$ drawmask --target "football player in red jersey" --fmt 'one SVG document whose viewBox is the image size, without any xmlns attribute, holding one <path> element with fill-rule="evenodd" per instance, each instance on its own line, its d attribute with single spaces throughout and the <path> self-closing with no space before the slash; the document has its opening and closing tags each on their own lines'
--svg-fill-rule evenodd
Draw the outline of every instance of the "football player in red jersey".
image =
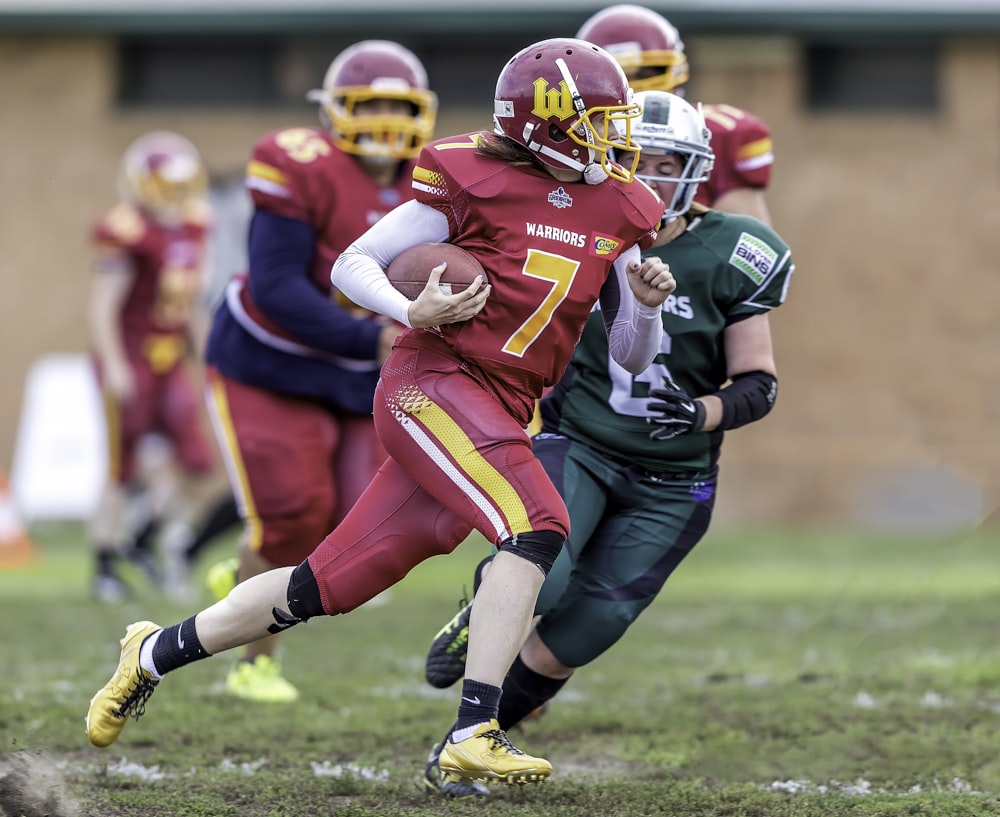
<svg viewBox="0 0 1000 817">
<path fill-rule="evenodd" d="M 203 288 L 209 214 L 207 202 L 207 176 L 198 151 L 189 140 L 173 132 L 159 131 L 140 136 L 124 151 L 119 174 L 120 201 L 99 218 L 92 231 L 94 275 L 89 310 L 94 357 L 105 408 L 109 471 L 92 518 L 90 534 L 97 564 L 92 591 L 101 602 L 122 601 L 127 589 L 115 565 L 123 552 L 128 495 L 141 490 L 140 441 L 155 432 L 168 439 L 181 475 L 191 479 L 173 484 L 170 473 L 157 486 L 167 494 L 157 497 L 158 513 L 188 516 L 195 510 L 183 502 L 185 486 L 191 496 L 201 493 L 214 465 L 211 444 L 202 431 L 200 405 L 186 363 L 193 344 L 192 333 Z M 129 551 L 151 575 L 158 570 L 151 551 Z"/>
<path fill-rule="evenodd" d="M 342 518 L 372 477 L 386 455 L 375 433 L 371 407 L 380 368 L 403 326 L 353 304 L 331 285 L 329 271 L 335 259 L 350 243 L 399 204 L 411 198 L 410 178 L 417 153 L 433 134 L 437 105 L 422 64 L 414 54 L 395 42 L 368 39 L 350 46 L 332 60 L 321 88 L 308 95 L 320 105 L 321 127 L 294 127 L 268 133 L 256 143 L 245 177 L 254 208 L 249 231 L 249 272 L 231 281 L 215 314 L 207 348 L 209 410 L 245 526 L 237 564 L 212 569 L 213 590 L 222 598 L 234 583 L 273 568 L 298 565 Z M 251 644 L 226 677 L 227 692 L 245 699 L 269 702 L 295 701 L 299 691 L 283 677 L 276 659 L 277 635 Z"/>
<path fill-rule="evenodd" d="M 702 113 L 710 131 L 715 164 L 709 180 L 699 186 L 696 202 L 720 211 L 751 216 L 770 225 L 770 218 L 764 194 L 770 182 L 773 157 L 770 129 L 761 119 L 734 106 L 724 104 L 712 105 L 703 104 Z M 605 48 L 619 60 L 635 91 L 660 90 L 684 96 L 683 86 L 689 78 L 689 68 L 682 40 L 676 28 L 658 13 L 639 5 L 619 4 L 605 8 L 585 21 L 576 36 Z"/>
<path fill-rule="evenodd" d="M 693 202 L 699 185 L 707 181 L 713 162 L 709 131 L 698 109 L 676 95 L 654 90 L 636 93 L 643 114 L 632 134 L 642 148 L 636 176 L 654 188 L 665 204 L 664 221 L 681 229 L 660 231 L 650 250 L 680 271 L 677 288 L 663 306 L 664 340 L 660 355 L 640 377 L 629 375 L 609 359 L 597 316 L 592 317 L 559 384 L 541 401 L 542 426 L 532 448 L 567 502 L 572 533 L 544 583 L 535 610 L 540 615 L 505 678 L 497 722 L 503 730 L 539 716 L 572 675 L 610 649 L 657 597 L 674 571 L 706 534 L 713 515 L 721 449 L 729 432 L 769 415 L 779 388 L 768 314 L 784 303 L 794 269 L 790 249 L 774 231 L 753 217 L 712 210 Z M 435 636 L 426 656 L 425 674 L 429 684 L 443 689 L 464 675 L 472 602 L 467 602 Z M 425 767 L 426 786 L 449 797 L 467 796 L 437 773 L 432 749 Z M 473 595 L 490 568 L 489 555 L 474 570 Z"/>
<path fill-rule="evenodd" d="M 91 743 L 105 747 L 117 739 L 128 717 L 141 714 L 162 675 L 192 662 L 285 629 L 315 616 L 348 613 L 398 580 L 423 559 L 453 550 L 475 528 L 500 550 L 477 598 L 457 719 L 441 749 L 439 767 L 451 780 L 535 782 L 549 777 L 551 765 L 514 747 L 496 722 L 502 681 L 526 634 L 537 592 L 569 533 L 566 508 L 524 433 L 536 398 L 562 374 L 595 304 L 600 301 L 610 354 L 629 372 L 641 372 L 651 363 L 662 339 L 661 305 L 676 286 L 668 266 L 658 258 L 642 260 L 641 251 L 653 242 L 664 205 L 648 186 L 633 180 L 639 153 L 629 131 L 639 112 L 622 69 L 607 51 L 575 38 L 544 40 L 518 52 L 500 72 L 494 97 L 494 132 L 469 133 L 433 142 L 423 148 L 412 175 L 415 200 L 400 205 L 349 246 L 333 265 L 332 281 L 353 301 L 407 326 L 382 369 L 374 406 L 377 432 L 389 456 L 347 517 L 296 568 L 280 568 L 245 581 L 214 606 L 165 629 L 147 620 L 128 627 L 115 675 L 93 697 L 86 721 Z M 423 292 L 412 302 L 391 285 L 383 271 L 397 254 L 418 243 L 450 241 L 475 254 L 490 279 L 448 296 L 437 285 L 444 267 L 435 267 Z M 631 158 L 624 165 L 613 161 L 615 149 Z"/>
</svg>

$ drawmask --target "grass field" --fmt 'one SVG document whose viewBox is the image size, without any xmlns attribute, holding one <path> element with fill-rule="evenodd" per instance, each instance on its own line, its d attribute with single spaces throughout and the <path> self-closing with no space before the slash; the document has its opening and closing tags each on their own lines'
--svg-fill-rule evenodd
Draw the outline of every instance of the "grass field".
<svg viewBox="0 0 1000 817">
<path fill-rule="evenodd" d="M 489 802 L 452 802 L 426 796 L 418 782 L 427 750 L 454 718 L 456 690 L 433 690 L 423 682 L 423 659 L 429 639 L 456 607 L 484 545 L 469 540 L 454 554 L 424 563 L 391 592 L 390 601 L 335 620 L 315 620 L 289 633 L 284 642 L 285 673 L 304 693 L 297 705 L 252 705 L 226 697 L 221 686 L 233 655 L 216 657 L 165 678 L 140 722 L 130 722 L 118 742 L 104 751 L 89 746 L 82 725 L 89 698 L 114 669 L 125 624 L 144 617 L 171 624 L 191 612 L 152 594 L 114 609 L 98 606 L 87 598 L 88 563 L 82 531 L 67 527 L 33 531 L 40 557 L 29 567 L 0 572 L 0 620 L 6 621 L 0 653 L 0 815 L 87 817 L 370 815 L 652 815 L 748 817 L 919 815 L 946 817 L 1000 814 L 1000 535 L 993 531 L 953 538 L 832 533 L 715 530 L 679 570 L 661 597 L 612 651 L 573 678 L 544 718 L 511 735 L 524 749 L 550 758 L 556 773 L 544 786 L 495 790 Z M 233 547 L 222 541 L 205 557 L 202 570 Z"/>
</svg>

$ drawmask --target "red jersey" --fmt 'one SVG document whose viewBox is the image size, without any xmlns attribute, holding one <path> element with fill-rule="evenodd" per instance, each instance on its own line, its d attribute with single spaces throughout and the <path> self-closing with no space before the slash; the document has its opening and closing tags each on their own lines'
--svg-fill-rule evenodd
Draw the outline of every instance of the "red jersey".
<svg viewBox="0 0 1000 817">
<path fill-rule="evenodd" d="M 267 135 L 257 143 L 247 169 L 246 183 L 256 209 L 309 223 L 315 230 L 315 249 L 310 276 L 317 287 L 325 293 L 331 292 L 330 270 L 337 257 L 350 243 L 401 202 L 411 198 L 410 175 L 412 160 L 402 166 L 395 182 L 389 186 L 381 186 L 373 182 L 354 157 L 335 147 L 330 134 L 319 128 L 298 127 L 278 131 Z"/>
<path fill-rule="evenodd" d="M 485 269 L 492 292 L 483 310 L 473 319 L 439 328 L 450 347 L 464 360 L 478 366 L 493 385 L 526 401 L 528 417 L 532 401 L 559 379 L 569 360 L 616 257 L 634 244 L 649 247 L 662 211 L 662 201 L 641 181 L 624 184 L 611 178 L 598 185 L 559 182 L 545 171 L 484 156 L 476 151 L 476 133 L 435 141 L 423 149 L 413 174 L 414 197 L 447 216 L 452 242 L 475 254 Z"/>
<path fill-rule="evenodd" d="M 195 306 L 202 290 L 209 212 L 206 206 L 193 207 L 189 216 L 177 226 L 164 226 L 132 205 L 121 203 L 108 210 L 98 221 L 91 232 L 94 244 L 127 255 L 135 277 L 133 286 L 123 307 L 121 328 L 123 340 L 130 357 L 143 356 L 155 372 L 164 372 L 176 365 L 186 349 L 188 329 Z"/>
<path fill-rule="evenodd" d="M 725 193 L 736 188 L 766 189 L 769 184 L 774 159 L 770 129 L 762 120 L 750 113 L 729 105 L 704 105 L 702 111 L 707 125 L 712 135 L 710 144 L 715 156 L 715 163 L 708 182 L 699 186 L 695 201 L 706 206 L 711 206 Z"/>
</svg>

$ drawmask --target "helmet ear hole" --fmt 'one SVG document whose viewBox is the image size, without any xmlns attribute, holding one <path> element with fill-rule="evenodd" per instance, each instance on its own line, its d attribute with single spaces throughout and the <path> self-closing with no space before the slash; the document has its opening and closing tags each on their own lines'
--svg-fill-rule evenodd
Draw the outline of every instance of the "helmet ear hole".
<svg viewBox="0 0 1000 817">
<path fill-rule="evenodd" d="M 567 133 L 554 124 L 549 124 L 549 137 L 552 142 L 563 142 L 569 138 Z"/>
</svg>

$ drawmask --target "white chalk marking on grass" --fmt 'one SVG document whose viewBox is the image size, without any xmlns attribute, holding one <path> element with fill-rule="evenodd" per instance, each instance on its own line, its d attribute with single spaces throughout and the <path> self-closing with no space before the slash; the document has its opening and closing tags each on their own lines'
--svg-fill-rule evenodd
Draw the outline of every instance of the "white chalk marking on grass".
<svg viewBox="0 0 1000 817">
<path fill-rule="evenodd" d="M 865 690 L 861 690 L 854 696 L 853 703 L 857 708 L 866 709 L 875 709 L 879 706 L 877 699 Z"/>
<path fill-rule="evenodd" d="M 234 771 L 239 772 L 246 776 L 251 776 L 268 763 L 265 757 L 252 761 L 237 764 L 228 758 L 224 758 L 219 765 L 219 769 L 223 771 Z"/>
<path fill-rule="evenodd" d="M 388 782 L 391 778 L 389 771 L 352 764 L 331 764 L 329 760 L 308 762 L 314 777 L 351 777 L 358 780 L 378 782 Z M 182 776 L 190 777 L 198 775 L 199 770 L 193 767 L 182 773 L 165 773 L 157 766 L 147 767 L 122 757 L 118 760 L 107 763 L 106 769 L 108 774 L 129 777 L 134 777 L 150 782 Z M 247 776 L 254 776 L 267 762 L 266 758 L 262 758 L 247 762 L 237 763 L 225 757 L 217 766 L 221 771 L 238 773 Z M 62 761 L 62 767 L 71 770 L 75 769 L 84 774 L 92 773 L 97 767 L 90 765 L 79 766 Z M 0 778 L 7 776 L 11 770 L 7 764 L 0 764 Z"/>
<path fill-rule="evenodd" d="M 355 764 L 332 764 L 326 760 L 320 763 L 313 761 L 309 762 L 315 777 L 351 777 L 360 780 L 382 782 L 387 782 L 390 778 L 389 772 L 385 770 L 380 770 L 370 767 L 362 767 Z"/>
<path fill-rule="evenodd" d="M 147 767 L 141 764 L 127 760 L 125 757 L 121 757 L 117 762 L 109 762 L 106 767 L 108 775 L 117 775 L 127 777 L 136 777 L 148 782 L 156 781 L 174 776 L 161 771 L 158 765 Z"/>
<path fill-rule="evenodd" d="M 792 794 L 817 794 L 840 793 L 854 796 L 883 795 L 903 797 L 930 792 L 985 796 L 984 792 L 974 790 L 970 784 L 960 778 L 953 778 L 945 784 L 936 781 L 926 788 L 918 784 L 902 792 L 883 788 L 876 789 L 869 781 L 859 778 L 853 783 L 845 783 L 834 780 L 827 784 L 818 784 L 802 779 L 776 780 L 768 786 L 763 786 L 763 790 Z"/>
</svg>

